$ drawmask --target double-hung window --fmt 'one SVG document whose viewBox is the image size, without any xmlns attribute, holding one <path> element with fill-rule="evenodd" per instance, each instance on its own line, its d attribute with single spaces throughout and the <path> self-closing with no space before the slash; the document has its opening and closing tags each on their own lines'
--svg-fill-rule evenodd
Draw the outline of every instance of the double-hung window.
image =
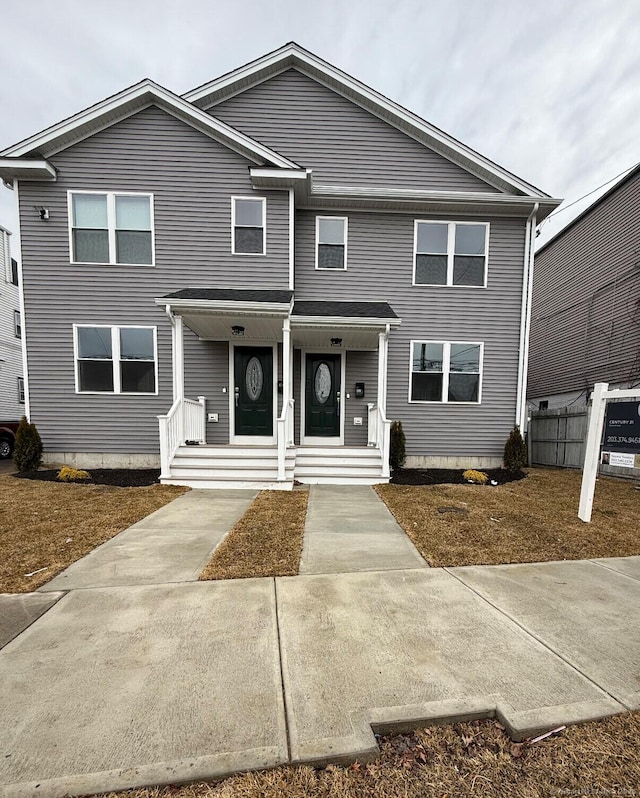
<svg viewBox="0 0 640 798">
<path fill-rule="evenodd" d="M 18 403 L 23 404 L 25 403 L 25 399 L 24 378 L 19 376 L 17 379 L 17 387 Z"/>
<path fill-rule="evenodd" d="M 76 359 L 76 392 L 136 394 L 156 393 L 157 378 L 156 327 L 138 327 L 96 326 L 75 325 L 74 332 Z"/>
<path fill-rule="evenodd" d="M 483 343 L 470 342 L 411 341 L 410 381 L 409 402 L 474 403 L 481 403 L 481 383 L 483 352 Z"/>
<path fill-rule="evenodd" d="M 347 217 L 316 216 L 316 269 L 339 270 L 347 270 L 347 230 L 348 222 Z"/>
<path fill-rule="evenodd" d="M 14 310 L 14 334 L 16 338 L 21 339 L 22 337 L 22 327 L 21 312 L 18 310 Z"/>
<path fill-rule="evenodd" d="M 96 263 L 153 265 L 154 260 L 153 243 L 153 195 L 125 193 L 70 192 L 71 258 L 73 263 Z"/>
<path fill-rule="evenodd" d="M 256 198 L 232 197 L 232 254 L 247 254 L 266 255 L 266 198 Z"/>
<path fill-rule="evenodd" d="M 489 228 L 489 223 L 463 222 L 444 222 L 416 220 L 414 236 L 414 285 L 486 287 Z"/>
</svg>

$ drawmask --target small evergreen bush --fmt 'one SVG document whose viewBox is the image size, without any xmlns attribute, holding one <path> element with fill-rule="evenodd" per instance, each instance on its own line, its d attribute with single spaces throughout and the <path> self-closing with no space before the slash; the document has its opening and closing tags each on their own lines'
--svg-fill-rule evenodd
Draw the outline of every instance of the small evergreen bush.
<svg viewBox="0 0 640 798">
<path fill-rule="evenodd" d="M 35 470 L 40 466 L 42 459 L 43 447 L 41 439 L 35 425 L 28 422 L 25 416 L 23 416 L 17 428 L 14 451 L 14 462 L 19 472 L 25 472 Z"/>
<path fill-rule="evenodd" d="M 406 461 L 406 440 L 401 421 L 392 421 L 390 429 L 390 448 L 389 461 L 391 467 L 394 471 L 403 467 Z"/>
<path fill-rule="evenodd" d="M 463 479 L 467 482 L 475 484 L 484 485 L 489 481 L 489 477 L 486 473 L 472 469 L 468 469 L 463 474 Z"/>
<path fill-rule="evenodd" d="M 504 468 L 508 471 L 518 471 L 527 465 L 528 456 L 527 447 L 517 425 L 511 432 L 505 446 L 504 453 Z"/>
<path fill-rule="evenodd" d="M 64 482 L 81 481 L 85 481 L 90 479 L 90 475 L 87 471 L 67 466 L 63 466 L 57 474 L 57 479 Z"/>
</svg>

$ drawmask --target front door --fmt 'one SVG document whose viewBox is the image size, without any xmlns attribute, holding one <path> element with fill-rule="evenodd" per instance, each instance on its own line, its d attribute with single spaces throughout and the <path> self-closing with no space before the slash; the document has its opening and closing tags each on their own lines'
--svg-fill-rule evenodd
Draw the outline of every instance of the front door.
<svg viewBox="0 0 640 798">
<path fill-rule="evenodd" d="M 340 410 L 341 370 L 341 354 L 307 354 L 305 368 L 305 436 L 309 438 L 339 438 L 341 425 Z"/>
<path fill-rule="evenodd" d="M 234 378 L 235 436 L 273 436 L 273 350 L 269 347 L 234 347 Z"/>
</svg>

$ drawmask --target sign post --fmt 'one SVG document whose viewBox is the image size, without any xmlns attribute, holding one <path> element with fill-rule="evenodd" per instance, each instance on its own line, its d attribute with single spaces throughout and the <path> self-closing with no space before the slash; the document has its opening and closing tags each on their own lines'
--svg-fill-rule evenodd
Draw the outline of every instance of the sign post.
<svg viewBox="0 0 640 798">
<path fill-rule="evenodd" d="M 592 509 L 595 486 L 597 476 L 601 441 L 607 400 L 614 399 L 640 399 L 640 388 L 624 390 L 609 390 L 608 383 L 596 383 L 594 387 L 588 425 L 584 464 L 578 516 L 583 521 L 587 523 L 591 522 Z"/>
</svg>

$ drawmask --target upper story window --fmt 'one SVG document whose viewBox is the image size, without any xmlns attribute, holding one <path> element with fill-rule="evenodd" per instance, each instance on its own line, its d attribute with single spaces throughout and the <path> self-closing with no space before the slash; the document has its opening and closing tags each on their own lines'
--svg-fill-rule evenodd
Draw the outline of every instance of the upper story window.
<svg viewBox="0 0 640 798">
<path fill-rule="evenodd" d="M 347 217 L 316 216 L 316 269 L 347 270 L 347 228 L 348 222 Z"/>
<path fill-rule="evenodd" d="M 148 194 L 79 192 L 71 192 L 70 196 L 71 258 L 74 263 L 96 263 L 153 265 L 154 260 L 153 241 L 153 196 Z"/>
<path fill-rule="evenodd" d="M 74 342 L 76 357 L 76 392 L 105 393 L 153 394 L 157 392 L 156 327 L 78 326 L 74 325 Z"/>
<path fill-rule="evenodd" d="M 232 254 L 249 254 L 266 255 L 266 198 L 256 198 L 232 197 Z"/>
<path fill-rule="evenodd" d="M 489 223 L 443 222 L 416 220 L 414 238 L 414 285 L 447 286 L 486 287 L 487 279 L 487 264 L 489 229 Z"/>
<path fill-rule="evenodd" d="M 23 404 L 25 403 L 25 399 L 24 378 L 19 376 L 17 379 L 17 391 L 18 403 Z"/>
<path fill-rule="evenodd" d="M 22 338 L 22 331 L 21 312 L 18 310 L 14 310 L 14 334 L 16 338 Z"/>
<path fill-rule="evenodd" d="M 17 287 L 19 283 L 18 268 L 18 264 L 15 258 L 11 258 L 10 266 L 11 272 L 11 283 Z"/>
<path fill-rule="evenodd" d="M 468 403 L 480 403 L 483 350 L 483 343 L 428 341 L 411 341 L 411 352 L 409 402 Z"/>
</svg>

